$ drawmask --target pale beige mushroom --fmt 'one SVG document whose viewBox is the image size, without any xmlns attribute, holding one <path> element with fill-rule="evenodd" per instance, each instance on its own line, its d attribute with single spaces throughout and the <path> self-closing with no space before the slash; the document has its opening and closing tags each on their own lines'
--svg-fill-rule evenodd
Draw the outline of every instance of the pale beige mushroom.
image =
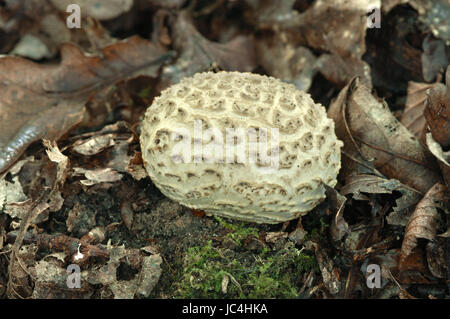
<svg viewBox="0 0 450 319">
<path fill-rule="evenodd" d="M 325 199 L 324 183 L 334 188 L 340 167 L 340 149 L 343 143 L 336 138 L 333 120 L 327 118 L 325 108 L 313 101 L 309 94 L 296 89 L 294 85 L 288 84 L 274 78 L 250 73 L 228 72 L 211 73 L 207 72 L 194 75 L 164 90 L 148 109 L 141 126 L 141 148 L 145 167 L 151 179 L 164 195 L 188 207 L 225 217 L 259 223 L 279 223 L 304 215 Z M 226 144 L 233 142 L 239 145 Z"/>
</svg>

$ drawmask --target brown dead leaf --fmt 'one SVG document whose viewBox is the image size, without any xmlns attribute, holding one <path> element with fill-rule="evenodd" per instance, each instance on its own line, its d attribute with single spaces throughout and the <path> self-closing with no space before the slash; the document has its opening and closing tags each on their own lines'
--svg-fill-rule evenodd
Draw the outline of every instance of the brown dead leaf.
<svg viewBox="0 0 450 319">
<path fill-rule="evenodd" d="M 30 269 L 36 261 L 37 245 L 24 245 L 16 255 L 16 262 L 10 264 L 9 269 L 10 281 L 8 284 L 7 294 L 9 298 L 13 299 L 30 297 L 33 291 L 32 284 L 30 280 Z"/>
<path fill-rule="evenodd" d="M 427 124 L 424 115 L 424 111 L 425 107 L 424 103 L 427 97 L 425 92 L 436 85 L 436 83 L 432 84 L 426 83 L 421 83 L 410 81 L 408 83 L 407 96 L 405 104 L 405 108 L 401 118 L 401 123 L 407 128 L 419 139 L 423 142 Z"/>
<path fill-rule="evenodd" d="M 342 239 L 349 231 L 349 227 L 348 223 L 344 220 L 344 209 L 347 198 L 343 196 L 337 191 L 333 188 L 332 188 L 327 185 L 325 185 L 328 206 L 330 211 L 332 212 L 333 216 L 332 222 L 330 228 L 330 232 L 331 236 L 334 241 L 338 241 Z"/>
<path fill-rule="evenodd" d="M 438 83 L 434 88 L 429 91 L 427 99 L 425 103 L 425 110 L 424 114 L 434 140 L 440 144 L 445 152 L 450 149 L 450 65 L 446 72 L 446 85 Z"/>
<path fill-rule="evenodd" d="M 61 47 L 62 62 L 58 65 L 41 65 L 16 57 L 0 57 L 0 172 L 6 170 L 24 151 L 31 143 L 43 138 L 51 140 L 56 140 L 81 121 L 83 117 L 85 104 L 91 94 L 101 88 L 132 76 L 141 75 L 155 76 L 157 71 L 163 62 L 169 58 L 164 49 L 158 47 L 146 40 L 136 37 L 105 47 L 102 51 L 102 57 L 96 56 L 87 56 L 76 46 L 72 44 L 66 44 Z"/>
<path fill-rule="evenodd" d="M 450 199 L 450 151 L 444 152 L 441 145 L 434 140 L 431 133 L 426 133 L 426 143 L 431 153 L 438 159 L 438 163 L 442 173 L 445 183 L 447 187 L 447 194 Z"/>
<path fill-rule="evenodd" d="M 437 183 L 427 192 L 423 199 L 419 202 L 406 227 L 405 234 L 402 245 L 400 256 L 399 269 L 405 271 L 409 269 L 409 262 L 408 258 L 412 255 L 415 249 L 418 248 L 418 241 L 420 238 L 432 241 L 436 236 L 440 221 L 440 217 L 437 210 L 440 206 L 439 203 L 442 203 L 444 199 L 444 191 L 445 187 L 441 184 Z"/>
<path fill-rule="evenodd" d="M 258 2 L 249 0 L 247 2 L 251 5 L 255 13 L 253 18 L 258 24 L 259 28 L 265 28 L 285 30 L 295 32 L 305 38 L 307 44 L 311 47 L 333 53 L 337 54 L 343 57 L 352 56 L 358 58 L 362 57 L 365 51 L 365 37 L 367 25 L 367 19 L 366 15 L 370 8 L 379 8 L 379 2 L 370 0 L 339 0 L 333 1 L 321 0 L 317 0 L 303 12 L 300 13 L 292 8 L 296 1 L 282 1 L 282 5 L 279 1 Z"/>
<path fill-rule="evenodd" d="M 440 278 L 447 278 L 449 273 L 449 264 L 447 264 L 447 255 L 450 254 L 450 251 L 447 250 L 449 240 L 446 238 L 436 237 L 436 240 L 427 243 L 426 248 L 427 263 L 430 271 L 435 277 Z"/>
<path fill-rule="evenodd" d="M 249 72 L 253 70 L 256 66 L 256 61 L 255 46 L 253 38 L 245 36 L 238 36 L 226 43 L 217 43 L 210 41 L 202 36 L 196 29 L 194 25 L 190 22 L 187 11 L 181 11 L 176 18 L 173 27 L 173 44 L 176 50 L 180 53 L 175 64 L 171 65 L 165 67 L 162 75 L 164 86 L 179 82 L 183 77 L 190 76 L 198 72 L 206 71 L 214 66 L 219 66 L 222 70 Z"/>
<path fill-rule="evenodd" d="M 332 260 L 327 254 L 324 249 L 320 249 L 318 245 L 314 243 L 313 245 L 317 262 L 322 276 L 323 282 L 329 291 L 332 295 L 336 295 L 342 291 L 342 285 L 339 273 Z"/>
<path fill-rule="evenodd" d="M 355 78 L 341 91 L 337 99 L 331 104 L 328 115 L 336 121 L 336 133 L 340 140 L 344 141 L 343 155 L 344 153 L 342 176 L 346 179 L 356 170 L 359 164 L 372 161 L 374 166 L 387 177 L 396 179 L 420 192 L 424 193 L 436 183 L 441 181 L 440 175 L 432 165 L 433 158 L 415 137 L 393 116 L 385 102 L 381 102 L 375 98 L 367 87 L 360 83 L 359 79 Z"/>
</svg>

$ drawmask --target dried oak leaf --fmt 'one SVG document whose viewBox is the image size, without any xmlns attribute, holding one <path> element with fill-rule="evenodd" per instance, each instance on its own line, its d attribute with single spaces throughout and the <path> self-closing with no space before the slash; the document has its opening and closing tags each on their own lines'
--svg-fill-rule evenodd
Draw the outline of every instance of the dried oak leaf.
<svg viewBox="0 0 450 319">
<path fill-rule="evenodd" d="M 355 78 L 341 91 L 338 97 L 330 106 L 328 115 L 336 121 L 336 133 L 340 140 L 344 141 L 344 154 L 342 176 L 346 178 L 357 170 L 358 165 L 366 165 L 365 162 L 372 162 L 376 169 L 389 178 L 394 178 L 424 194 L 437 182 L 441 181 L 440 175 L 430 163 L 434 163 L 434 159 L 415 137 L 392 115 L 386 103 L 376 99 L 367 87 L 360 83 L 359 79 Z"/>
<path fill-rule="evenodd" d="M 187 11 L 180 11 L 173 24 L 173 44 L 176 51 L 180 53 L 175 64 L 166 66 L 163 71 L 162 77 L 164 85 L 167 86 L 180 81 L 183 77 L 190 76 L 198 72 L 206 71 L 214 66 L 219 66 L 222 70 L 233 71 L 249 72 L 256 68 L 256 54 L 254 41 L 252 37 L 240 35 L 226 43 L 217 43 L 210 41 L 202 36 L 196 29 L 194 25 L 190 22 Z"/>
<path fill-rule="evenodd" d="M 140 37 L 132 37 L 124 41 L 113 44 L 102 49 L 102 56 L 87 56 L 75 44 L 64 44 L 61 48 L 61 63 L 56 65 L 40 65 L 24 59 L 15 57 L 0 57 L 0 172 L 6 170 L 25 150 L 32 143 L 43 138 L 55 141 L 83 120 L 84 106 L 92 94 L 101 88 L 132 76 L 141 75 L 155 76 L 158 69 L 170 56 L 165 50 Z"/>
<path fill-rule="evenodd" d="M 450 150 L 450 65 L 446 72 L 446 85 L 439 83 L 433 89 L 429 90 L 428 96 L 425 105 L 425 110 L 424 114 L 434 140 L 440 144 L 445 151 Z"/>
<path fill-rule="evenodd" d="M 406 227 L 405 234 L 402 244 L 400 256 L 399 267 L 400 271 L 406 271 L 410 270 L 411 255 L 416 260 L 416 254 L 420 254 L 420 248 L 418 245 L 418 239 L 425 239 L 429 241 L 435 240 L 440 221 L 440 215 L 436 208 L 442 208 L 442 204 L 444 200 L 444 192 L 445 188 L 442 184 L 436 183 L 425 195 L 421 201 L 419 202 Z"/>
</svg>

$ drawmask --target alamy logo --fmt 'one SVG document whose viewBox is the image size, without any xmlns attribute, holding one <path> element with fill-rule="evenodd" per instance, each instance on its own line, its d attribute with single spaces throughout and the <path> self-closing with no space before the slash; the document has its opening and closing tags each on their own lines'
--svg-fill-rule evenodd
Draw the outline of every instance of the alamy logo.
<svg viewBox="0 0 450 319">
<path fill-rule="evenodd" d="M 71 14 L 66 18 L 66 24 L 69 29 L 77 28 L 81 28 L 81 9 L 79 5 L 75 4 L 71 4 L 67 6 L 66 11 L 66 12 Z"/>
<path fill-rule="evenodd" d="M 71 264 L 67 267 L 67 271 L 69 274 L 66 281 L 67 287 L 71 289 L 77 288 L 77 289 L 81 288 L 81 270 L 79 265 L 75 264 Z"/>
<path fill-rule="evenodd" d="M 381 28 L 381 12 L 379 7 L 375 6 L 368 8 L 367 13 L 369 14 L 367 17 L 367 28 L 371 29 L 374 28 Z"/>
<path fill-rule="evenodd" d="M 381 270 L 379 265 L 375 264 L 370 264 L 367 266 L 366 273 L 367 274 L 366 281 L 367 287 L 372 289 L 373 288 L 381 288 Z"/>
<path fill-rule="evenodd" d="M 176 163 L 227 163 L 254 164 L 263 173 L 271 173 L 278 169 L 279 165 L 279 130 L 276 128 L 270 128 L 270 148 L 268 141 L 269 130 L 266 128 L 225 128 L 225 136 L 219 128 L 211 127 L 203 130 L 203 121 L 195 119 L 194 124 L 193 137 L 189 128 L 177 128 L 172 132 L 171 139 L 176 142 L 171 151 L 171 158 Z"/>
</svg>

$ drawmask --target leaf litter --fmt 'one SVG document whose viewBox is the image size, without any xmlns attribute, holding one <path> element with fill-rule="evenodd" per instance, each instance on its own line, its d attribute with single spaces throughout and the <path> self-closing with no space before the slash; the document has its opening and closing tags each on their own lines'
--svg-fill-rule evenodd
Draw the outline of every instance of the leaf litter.
<svg viewBox="0 0 450 319">
<path fill-rule="evenodd" d="M 75 1 L 83 8 L 82 29 L 65 28 L 65 1 L 33 2 L 7 2 L 0 11 L 0 86 L 0 298 L 166 298 L 194 296 L 226 298 L 280 296 L 311 298 L 448 298 L 450 248 L 449 187 L 449 53 L 447 24 L 437 22 L 448 9 L 442 0 L 430 5 L 423 1 L 340 1 L 211 1 L 89 1 Z M 336 133 L 344 143 L 341 171 L 336 189 L 327 188 L 327 200 L 303 218 L 281 225 L 253 225 L 211 218 L 202 212 L 190 210 L 164 197 L 144 172 L 139 141 L 139 124 L 145 110 L 161 90 L 187 76 L 207 70 L 236 70 L 272 75 L 307 91 L 328 108 L 328 115 L 336 121 Z M 381 266 L 381 289 L 369 289 L 366 284 L 367 266 L 374 263 Z M 79 290 L 68 290 L 66 279 L 69 264 L 80 265 L 82 284 Z M 369 28 L 366 21 L 371 12 L 381 9 L 382 28 Z M 211 261 L 198 266 L 198 259 Z M 41 21 L 32 18 L 39 12 Z"/>
</svg>

